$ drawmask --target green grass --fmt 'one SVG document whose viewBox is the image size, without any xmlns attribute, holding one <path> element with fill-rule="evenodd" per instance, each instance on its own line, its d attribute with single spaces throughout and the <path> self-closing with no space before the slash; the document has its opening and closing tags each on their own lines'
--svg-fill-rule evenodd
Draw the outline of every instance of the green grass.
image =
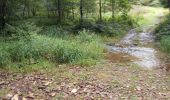
<svg viewBox="0 0 170 100">
<path fill-rule="evenodd" d="M 167 37 L 162 37 L 160 41 L 161 45 L 161 50 L 167 53 L 170 53 L 170 36 L 165 36 Z"/>
<path fill-rule="evenodd" d="M 95 64 L 102 56 L 103 51 L 103 47 L 102 42 L 101 42 L 99 37 L 87 31 L 83 31 L 78 33 L 80 34 L 67 40 L 60 38 L 55 37 L 55 38 L 50 37 L 45 35 L 36 35 L 33 37 L 35 38 L 30 41 L 18 40 L 20 41 L 9 41 L 5 42 L 1 41 L 0 44 L 1 45 L 0 50 L 0 65 L 1 67 L 5 67 L 10 66 L 14 64 L 20 64 L 16 67 L 22 67 L 33 64 L 34 63 L 38 63 L 40 59 L 41 60 L 45 60 L 56 63 L 62 63 L 75 64 L 88 65 Z"/>
</svg>

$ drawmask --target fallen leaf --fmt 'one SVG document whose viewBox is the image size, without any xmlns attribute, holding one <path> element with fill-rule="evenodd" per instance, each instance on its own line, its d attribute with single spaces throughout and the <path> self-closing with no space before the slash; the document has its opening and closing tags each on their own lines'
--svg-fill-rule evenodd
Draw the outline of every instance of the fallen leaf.
<svg viewBox="0 0 170 100">
<path fill-rule="evenodd" d="M 10 99 L 13 100 L 19 100 L 19 96 L 20 95 L 16 94 Z"/>
<path fill-rule="evenodd" d="M 29 96 L 28 94 L 27 98 L 34 99 L 35 98 L 33 93 L 29 92 Z"/>
<path fill-rule="evenodd" d="M 7 94 L 5 98 L 8 99 L 10 99 L 14 96 L 11 94 Z"/>
<path fill-rule="evenodd" d="M 0 84 L 0 85 L 4 85 L 5 83 L 5 81 L 1 81 Z"/>
<path fill-rule="evenodd" d="M 44 86 L 47 86 L 53 82 L 50 81 L 46 81 L 48 82 L 45 82 Z"/>
<path fill-rule="evenodd" d="M 23 100 L 29 100 L 24 97 L 22 99 Z"/>
<path fill-rule="evenodd" d="M 54 92 L 53 92 L 49 94 L 52 98 L 53 97 L 57 94 Z"/>
<path fill-rule="evenodd" d="M 141 87 L 137 86 L 136 89 L 137 91 L 141 91 L 143 89 Z"/>
<path fill-rule="evenodd" d="M 165 93 L 159 93 L 159 95 L 164 96 L 168 95 Z"/>
<path fill-rule="evenodd" d="M 43 86 L 39 86 L 38 89 L 45 89 L 47 87 Z"/>
</svg>

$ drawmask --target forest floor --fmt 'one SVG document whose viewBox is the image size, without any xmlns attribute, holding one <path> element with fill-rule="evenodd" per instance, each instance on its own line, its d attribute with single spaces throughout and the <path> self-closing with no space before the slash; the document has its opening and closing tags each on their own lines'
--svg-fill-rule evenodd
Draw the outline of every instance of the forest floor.
<svg viewBox="0 0 170 100">
<path fill-rule="evenodd" d="M 140 59 L 145 59 L 144 61 L 148 60 L 147 59 L 136 56 L 133 53 L 129 52 L 129 47 L 131 51 L 133 47 L 141 48 L 139 47 L 147 48 L 151 48 L 155 50 L 153 41 L 145 44 L 142 42 L 144 38 L 141 39 L 138 37 L 143 36 L 148 38 L 145 38 L 151 40 L 155 37 L 149 34 L 153 32 L 151 32 L 140 30 L 139 32 L 133 31 L 128 33 L 120 42 L 116 43 L 116 46 L 109 46 L 108 52 L 105 53 L 105 59 L 93 66 L 87 67 L 72 65 L 60 65 L 52 68 L 52 69 L 44 71 L 37 71 L 26 73 L 12 72 L 0 71 L 0 99 L 9 100 L 12 98 L 12 100 L 54 100 L 94 100 L 92 99 L 99 100 L 159 100 L 170 100 L 170 74 L 163 69 L 155 65 L 155 60 L 153 57 L 149 58 L 149 59 L 154 61 L 151 61 L 152 68 L 149 68 L 146 66 L 143 67 L 140 61 L 143 61 Z M 156 55 L 152 52 L 151 56 L 156 56 L 159 60 L 159 64 L 164 60 L 161 60 L 162 54 L 157 51 Z M 126 40 L 131 40 L 128 42 L 123 42 Z M 147 26 L 147 30 L 151 30 Z M 158 19 L 161 16 L 157 16 Z M 139 61 L 140 63 L 135 63 Z"/>
</svg>

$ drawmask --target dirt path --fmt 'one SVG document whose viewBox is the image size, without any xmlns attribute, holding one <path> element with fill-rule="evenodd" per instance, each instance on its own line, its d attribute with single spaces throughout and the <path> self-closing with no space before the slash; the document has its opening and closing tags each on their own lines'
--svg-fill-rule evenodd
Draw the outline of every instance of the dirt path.
<svg viewBox="0 0 170 100">
<path fill-rule="evenodd" d="M 143 31 L 138 33 L 133 30 L 115 46 L 111 46 L 107 47 L 113 52 L 108 52 L 105 59 L 96 65 L 89 67 L 75 66 L 65 65 L 61 65 L 50 70 L 51 71 L 44 72 L 20 73 L 13 73 L 0 71 L 0 100 L 62 100 L 115 100 L 170 100 L 170 74 L 159 68 L 153 69 L 158 66 L 160 62 L 156 55 L 156 50 L 151 47 L 147 47 L 151 42 L 151 45 L 154 39 L 153 34 Z M 150 67 L 152 70 L 148 70 Z"/>
<path fill-rule="evenodd" d="M 153 47 L 154 36 L 152 35 L 151 28 L 145 28 L 140 31 L 137 29 L 132 30 L 118 43 L 114 46 L 108 46 L 109 52 L 107 52 L 105 59 L 94 66 L 88 67 L 77 66 L 71 65 L 61 65 L 53 68 L 49 71 L 39 71 L 28 73 L 16 73 L 12 72 L 0 71 L 0 100 L 170 100 L 170 74 L 162 69 L 158 68 L 161 64 L 161 62 L 157 56 L 157 51 Z"/>
</svg>

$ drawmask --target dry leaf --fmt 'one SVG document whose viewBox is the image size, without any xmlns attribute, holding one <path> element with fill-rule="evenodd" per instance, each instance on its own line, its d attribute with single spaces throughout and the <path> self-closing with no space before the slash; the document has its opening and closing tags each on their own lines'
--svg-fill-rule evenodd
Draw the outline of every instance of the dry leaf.
<svg viewBox="0 0 170 100">
<path fill-rule="evenodd" d="M 16 94 L 10 99 L 13 100 L 19 100 L 19 96 L 20 95 Z"/>
<path fill-rule="evenodd" d="M 48 82 L 45 82 L 44 86 L 47 86 L 53 82 L 50 81 L 46 81 Z"/>
<path fill-rule="evenodd" d="M 49 94 L 52 98 L 53 97 L 57 94 L 54 92 L 53 92 Z"/>
<path fill-rule="evenodd" d="M 8 99 L 10 99 L 14 96 L 11 94 L 7 94 L 5 98 Z"/>
</svg>

